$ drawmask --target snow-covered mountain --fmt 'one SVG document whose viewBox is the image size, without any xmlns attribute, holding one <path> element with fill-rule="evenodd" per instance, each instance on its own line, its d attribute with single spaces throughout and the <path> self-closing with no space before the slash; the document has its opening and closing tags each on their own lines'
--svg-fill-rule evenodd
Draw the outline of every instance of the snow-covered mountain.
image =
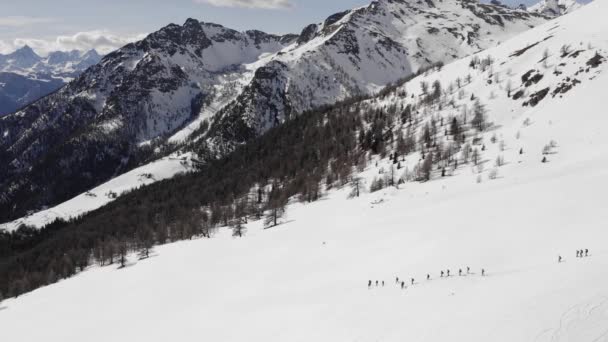
<svg viewBox="0 0 608 342">
<path fill-rule="evenodd" d="M 154 151 L 147 143 L 152 139 L 161 137 L 180 128 L 185 123 L 198 117 L 203 107 L 229 101 L 238 91 L 251 73 L 243 64 L 255 61 L 261 55 L 278 51 L 295 39 L 295 36 L 275 36 L 256 31 L 238 32 L 218 25 L 189 20 L 182 26 L 172 24 L 150 35 L 142 41 L 130 44 L 104 57 L 101 62 L 91 67 L 79 77 L 57 92 L 13 114 L 0 119 L 0 159 L 3 166 L 0 170 L 1 195 L 0 216 L 8 215 L 14 210 L 25 210 L 24 206 L 14 204 L 27 202 L 26 207 L 55 203 L 59 199 L 65 200 L 74 195 L 138 165 Z"/>
<path fill-rule="evenodd" d="M 94 50 L 83 52 L 76 50 L 68 52 L 58 51 L 49 53 L 46 57 L 39 56 L 27 45 L 10 54 L 0 56 L 0 116 L 13 112 L 57 90 L 80 74 L 89 67 L 98 63 L 102 57 Z"/>
<path fill-rule="evenodd" d="M 548 16 L 553 17 L 557 17 L 569 13 L 582 7 L 583 5 L 575 0 L 542 0 L 534 5 L 529 7 L 528 10 L 535 13 L 539 13 Z"/>
<path fill-rule="evenodd" d="M 431 63 L 450 61 L 498 44 L 508 38 L 546 21 L 546 16 L 467 0 L 422 1 L 380 0 L 366 6 L 330 16 L 324 23 L 307 26 L 300 35 L 275 36 L 256 31 L 238 32 L 218 25 L 189 20 L 182 26 L 170 25 L 136 43 L 130 44 L 112 53 L 60 91 L 0 121 L 0 161 L 9 167 L 0 170 L 0 187 L 4 196 L 0 201 L 0 215 L 3 219 L 64 200 L 140 164 L 154 153 L 156 157 L 174 143 L 196 144 L 197 150 L 214 157 L 305 110 L 352 96 L 368 94 Z"/>
<path fill-rule="evenodd" d="M 9 72 L 28 76 L 47 75 L 47 77 L 61 78 L 67 81 L 71 80 L 77 76 L 89 67 L 97 63 L 101 60 L 101 56 L 95 50 L 83 51 L 76 50 L 68 51 L 60 51 L 50 52 L 46 57 L 42 57 L 37 54 L 28 46 L 26 45 L 12 53 L 4 55 L 0 54 L 0 72 Z"/>
<path fill-rule="evenodd" d="M 211 140 L 217 144 L 239 143 L 263 132 L 293 115 L 326 104 L 354 96 L 370 94 L 433 63 L 450 61 L 496 45 L 508 38 L 546 21 L 546 17 L 500 6 L 482 4 L 474 0 L 416 1 L 394 0 L 373 1 L 367 6 L 332 15 L 323 23 L 310 25 L 303 30 L 296 44 L 267 59 L 252 80 L 236 100 L 221 111 L 210 135 L 216 134 Z"/>
<path fill-rule="evenodd" d="M 27 45 L 9 54 L 5 55 L 0 54 L 0 69 L 5 72 L 7 71 L 11 72 L 28 69 L 33 67 L 42 62 L 42 58 L 35 53 L 30 47 Z"/>
<path fill-rule="evenodd" d="M 119 339 L 157 341 L 176 340 L 261 341 L 311 340 L 318 341 L 516 341 L 605 341 L 608 330 L 608 255 L 604 190 L 607 186 L 608 140 L 604 132 L 608 119 L 603 110 L 608 79 L 608 22 L 604 20 L 608 2 L 597 1 L 578 11 L 561 17 L 477 54 L 429 71 L 381 95 L 352 104 L 347 112 L 355 118 L 375 117 L 394 118 L 386 129 L 386 156 L 368 154 L 367 166 L 357 174 L 368 188 L 377 179 L 397 178 L 404 182 L 349 200 L 350 187 L 327 189 L 324 200 L 309 204 L 291 202 L 286 221 L 272 229 L 264 229 L 262 221 L 248 221 L 245 238 L 234 238 L 228 228 L 222 226 L 211 239 L 197 239 L 156 247 L 150 259 L 130 255 L 125 267 L 91 265 L 79 275 L 2 303 L 0 329 L 12 340 L 106 341 Z M 399 133 L 423 137 L 428 128 L 430 144 L 415 140 L 416 150 L 389 159 L 398 149 Z M 412 181 L 424 160 L 435 160 L 427 182 Z M 475 113 L 485 113 L 485 129 L 474 129 Z M 577 255 L 579 249 L 589 249 L 584 258 Z M 431 99 L 429 89 L 439 89 Z"/>
</svg>

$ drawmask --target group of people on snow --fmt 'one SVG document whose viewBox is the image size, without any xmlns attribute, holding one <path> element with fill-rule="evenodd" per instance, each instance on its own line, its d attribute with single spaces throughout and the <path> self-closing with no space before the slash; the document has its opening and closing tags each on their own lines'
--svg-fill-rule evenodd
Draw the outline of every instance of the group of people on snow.
<svg viewBox="0 0 608 342">
<path fill-rule="evenodd" d="M 588 257 L 589 255 L 589 249 L 582 249 L 576 251 L 576 257 L 579 258 Z M 563 258 L 560 254 L 558 257 L 558 263 L 561 263 L 563 260 Z"/>
<path fill-rule="evenodd" d="M 399 284 L 402 290 L 407 288 L 405 280 L 400 280 L 399 277 L 395 277 L 395 282 L 399 287 Z M 440 274 L 440 278 L 450 277 L 450 270 L 448 269 L 445 271 L 441 270 Z M 385 283 L 384 281 L 380 281 L 376 280 L 375 285 L 376 287 L 380 286 L 384 287 Z M 409 282 L 412 287 L 415 283 L 415 278 L 410 278 Z M 463 268 L 458 270 L 459 276 L 464 276 Z M 374 283 L 371 279 L 368 282 L 368 288 L 372 287 Z M 466 267 L 466 275 L 471 274 L 470 267 Z M 426 274 L 426 280 L 429 281 L 431 280 L 431 274 Z M 485 269 L 481 268 L 481 275 L 485 277 Z"/>
</svg>

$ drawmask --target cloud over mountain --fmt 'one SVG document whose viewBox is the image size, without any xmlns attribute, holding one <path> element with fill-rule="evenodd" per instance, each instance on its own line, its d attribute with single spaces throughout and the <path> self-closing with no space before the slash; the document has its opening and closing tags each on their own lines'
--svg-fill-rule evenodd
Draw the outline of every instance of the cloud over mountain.
<svg viewBox="0 0 608 342">
<path fill-rule="evenodd" d="M 197 3 L 202 3 L 209 4 L 213 6 L 222 7 L 235 7 L 248 8 L 271 9 L 284 9 L 293 7 L 293 3 L 288 0 L 193 0 Z"/>
<path fill-rule="evenodd" d="M 146 34 L 133 34 L 123 35 L 104 30 L 88 31 L 78 32 L 72 35 L 63 35 L 48 39 L 32 38 L 17 38 L 11 41 L 4 41 L 0 40 L 0 53 L 9 53 L 25 45 L 32 47 L 38 54 L 45 55 L 51 51 L 55 51 L 86 50 L 95 49 L 104 55 L 131 42 L 143 39 Z"/>
</svg>

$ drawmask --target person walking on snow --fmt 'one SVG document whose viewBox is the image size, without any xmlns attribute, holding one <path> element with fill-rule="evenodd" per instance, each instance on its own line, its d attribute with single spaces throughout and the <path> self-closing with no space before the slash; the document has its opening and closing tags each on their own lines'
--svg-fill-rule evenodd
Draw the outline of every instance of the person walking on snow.
<svg viewBox="0 0 608 342">
<path fill-rule="evenodd" d="M 371 288 L 372 284 L 372 280 L 369 280 L 368 284 L 368 288 Z"/>
<path fill-rule="evenodd" d="M 414 285 L 415 280 L 413 279 L 415 278 L 411 278 L 411 285 Z"/>
<path fill-rule="evenodd" d="M 562 261 L 562 256 L 560 256 L 562 255 L 558 256 L 558 263 L 561 263 Z"/>
<path fill-rule="evenodd" d="M 439 277 L 443 278 L 444 276 L 444 272 L 442 269 L 441 274 L 441 276 Z"/>
<path fill-rule="evenodd" d="M 382 287 L 384 287 L 384 281 L 382 281 Z"/>
<path fill-rule="evenodd" d="M 427 278 L 426 278 L 428 282 L 430 279 L 430 274 L 427 274 Z"/>
<path fill-rule="evenodd" d="M 459 276 L 462 276 L 462 269 L 459 269 Z"/>
<path fill-rule="evenodd" d="M 470 267 L 467 266 L 467 274 L 470 274 Z"/>
<path fill-rule="evenodd" d="M 589 256 L 588 255 L 589 250 L 587 249 L 585 249 L 585 257 Z"/>
<path fill-rule="evenodd" d="M 378 280 L 377 279 L 376 282 L 376 288 L 379 284 Z"/>
<path fill-rule="evenodd" d="M 484 276 L 485 276 L 485 269 L 482 269 L 481 271 L 481 275 Z"/>
<path fill-rule="evenodd" d="M 450 275 L 450 271 L 448 268 L 447 273 L 447 277 L 451 276 Z"/>
<path fill-rule="evenodd" d="M 403 290 L 405 287 L 405 283 L 403 280 L 401 283 L 401 289 Z"/>
<path fill-rule="evenodd" d="M 396 282 L 398 285 L 399 281 L 399 279 L 397 276 L 396 278 Z"/>
</svg>

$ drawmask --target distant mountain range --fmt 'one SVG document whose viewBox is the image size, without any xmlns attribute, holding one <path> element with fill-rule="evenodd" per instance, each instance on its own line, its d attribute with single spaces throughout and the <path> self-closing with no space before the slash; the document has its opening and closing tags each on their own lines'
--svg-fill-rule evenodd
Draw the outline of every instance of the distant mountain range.
<svg viewBox="0 0 608 342">
<path fill-rule="evenodd" d="M 42 57 L 35 53 L 30 47 L 26 45 L 12 53 L 5 55 L 0 54 L 0 116 L 13 112 L 55 91 L 79 75 L 89 67 L 96 64 L 101 60 L 101 56 L 94 50 L 84 52 L 76 50 L 67 52 L 61 51 L 50 52 L 47 57 Z"/>
</svg>

